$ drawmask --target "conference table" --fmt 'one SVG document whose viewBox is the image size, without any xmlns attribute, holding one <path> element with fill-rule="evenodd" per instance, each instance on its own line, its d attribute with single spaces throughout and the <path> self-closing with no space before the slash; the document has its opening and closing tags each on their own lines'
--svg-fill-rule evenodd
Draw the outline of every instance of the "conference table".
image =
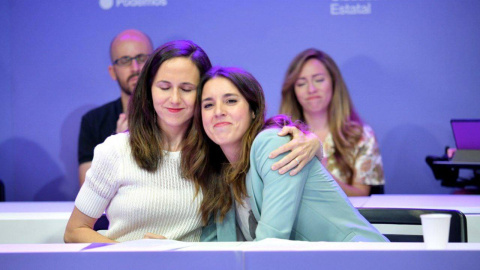
<svg viewBox="0 0 480 270">
<path fill-rule="evenodd" d="M 0 202 L 0 244 L 6 244 L 10 243 L 23 244 L 58 243 L 63 243 L 63 235 L 65 231 L 66 225 L 74 207 L 74 202 Z"/>
<path fill-rule="evenodd" d="M 167 240 L 142 240 L 103 246 L 99 244 L 0 244 L 0 269 L 6 270 L 15 269 L 29 270 L 60 269 L 113 269 L 117 270 L 128 269 L 173 269 L 177 270 L 194 269 L 222 270 L 227 269 L 243 270 L 258 269 L 341 269 L 374 270 L 379 269 L 400 270 L 433 269 L 438 270 L 449 269 L 478 269 L 480 254 L 480 243 L 449 243 L 445 250 L 427 250 L 423 243 L 346 243 L 290 241 L 274 239 L 267 239 L 257 242 L 190 243 Z"/>
<path fill-rule="evenodd" d="M 443 250 L 428 250 L 423 243 L 356 243 L 308 242 L 271 239 L 255 242 L 191 243 L 168 240 L 140 240 L 111 245 L 107 244 L 63 244 L 63 234 L 67 222 L 74 206 L 74 202 L 0 202 L 0 269 L 32 269 L 36 270 L 49 269 L 143 269 L 236 269 L 240 270 L 259 269 L 351 269 L 362 270 L 387 269 L 392 270 L 441 269 L 478 269 L 480 254 L 480 196 L 472 195 L 373 195 L 369 197 L 350 198 L 355 207 L 364 207 L 451 209 L 463 211 L 467 218 L 469 243 L 448 243 L 447 248 Z M 395 228 L 378 228 L 383 233 L 392 230 L 404 230 Z"/>
<path fill-rule="evenodd" d="M 0 244 L 34 244 L 63 243 L 63 236 L 66 225 L 74 206 L 74 202 L 0 202 Z M 351 197 L 350 200 L 355 207 L 382 208 L 414 208 L 437 209 L 449 209 L 458 210 L 464 213 L 467 219 L 468 242 L 475 243 L 480 243 L 480 195 L 373 195 L 368 197 Z M 374 225 L 383 233 L 393 233 L 402 234 L 401 232 L 407 230 L 416 234 L 421 234 L 421 226 L 409 226 L 381 225 Z"/>
<path fill-rule="evenodd" d="M 465 214 L 467 221 L 468 242 L 480 242 L 480 195 L 373 195 L 369 197 L 351 197 L 350 199 L 353 205 L 358 208 L 402 208 L 413 209 L 417 208 L 426 209 L 435 209 L 458 210 Z M 402 232 L 422 235 L 421 226 L 416 226 L 410 225 L 406 226 L 394 225 L 376 225 L 375 226 L 381 233 L 388 234 L 402 234 Z"/>
</svg>

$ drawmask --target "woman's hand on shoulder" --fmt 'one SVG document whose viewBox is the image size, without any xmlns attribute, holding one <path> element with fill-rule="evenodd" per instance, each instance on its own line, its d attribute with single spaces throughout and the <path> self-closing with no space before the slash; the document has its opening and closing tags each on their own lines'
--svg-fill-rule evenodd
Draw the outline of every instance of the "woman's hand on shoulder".
<svg viewBox="0 0 480 270">
<path fill-rule="evenodd" d="M 119 116 L 119 117 L 116 124 L 116 134 L 126 132 L 124 131 L 128 130 L 128 119 L 126 114 L 125 113 L 121 113 Z"/>
<path fill-rule="evenodd" d="M 317 156 L 320 161 L 323 157 L 323 149 L 322 144 L 317 136 L 313 133 L 309 132 L 305 133 L 293 126 L 286 126 L 277 134 L 280 136 L 292 135 L 291 141 L 282 146 L 270 153 L 269 158 L 274 158 L 283 153 L 290 152 L 279 161 L 273 164 L 272 170 L 278 170 L 281 175 L 290 171 L 290 175 L 295 175 L 302 170 L 305 165 L 316 156 Z"/>
</svg>

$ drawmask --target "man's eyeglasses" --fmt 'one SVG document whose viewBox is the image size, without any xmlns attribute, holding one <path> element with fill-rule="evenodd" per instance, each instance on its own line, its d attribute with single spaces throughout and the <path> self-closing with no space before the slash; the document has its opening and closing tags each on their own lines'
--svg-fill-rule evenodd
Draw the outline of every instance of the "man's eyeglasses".
<svg viewBox="0 0 480 270">
<path fill-rule="evenodd" d="M 134 57 L 124 56 L 115 60 L 114 60 L 113 64 L 120 66 L 130 66 L 132 62 L 133 59 L 135 59 L 138 64 L 142 64 L 145 63 L 149 56 L 148 54 L 139 54 Z"/>
</svg>

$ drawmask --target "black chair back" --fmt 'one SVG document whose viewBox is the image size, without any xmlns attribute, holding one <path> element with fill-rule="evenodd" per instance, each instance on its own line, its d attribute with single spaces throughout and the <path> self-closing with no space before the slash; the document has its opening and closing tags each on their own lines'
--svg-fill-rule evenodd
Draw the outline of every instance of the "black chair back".
<svg viewBox="0 0 480 270">
<path fill-rule="evenodd" d="M 5 187 L 3 182 L 0 178 L 0 202 L 2 202 L 6 201 L 5 191 Z"/>
<path fill-rule="evenodd" d="M 374 186 L 370 186 L 370 194 L 368 195 L 377 194 L 382 194 L 386 193 L 384 191 L 384 185 L 376 185 Z"/>
<path fill-rule="evenodd" d="M 450 214 L 451 216 L 449 242 L 467 242 L 467 223 L 465 215 L 461 212 L 456 210 L 419 209 L 390 208 L 358 208 L 359 212 L 372 224 L 385 224 L 408 225 L 421 225 L 421 220 L 420 215 L 425 214 Z M 383 234 L 392 242 L 423 242 L 423 235 L 388 234 Z"/>
</svg>

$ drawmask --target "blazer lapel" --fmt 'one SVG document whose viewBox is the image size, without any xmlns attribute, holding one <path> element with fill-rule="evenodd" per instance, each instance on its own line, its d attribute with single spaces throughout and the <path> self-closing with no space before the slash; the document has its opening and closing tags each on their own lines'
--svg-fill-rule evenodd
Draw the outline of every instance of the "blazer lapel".
<svg viewBox="0 0 480 270">
<path fill-rule="evenodd" d="M 232 206 L 225 216 L 222 222 L 219 222 L 219 218 L 217 215 L 217 237 L 218 241 L 229 242 L 233 242 L 237 241 L 236 232 L 235 207 Z"/>
<path fill-rule="evenodd" d="M 250 204 L 254 215 L 256 220 L 258 221 L 260 220 L 261 206 L 261 201 L 256 195 L 255 190 L 256 190 L 253 184 L 252 177 L 253 179 L 252 172 L 253 171 L 252 165 L 246 176 L 246 183 L 247 193 L 249 196 Z M 260 206 L 256 204 L 259 202 Z"/>
</svg>

